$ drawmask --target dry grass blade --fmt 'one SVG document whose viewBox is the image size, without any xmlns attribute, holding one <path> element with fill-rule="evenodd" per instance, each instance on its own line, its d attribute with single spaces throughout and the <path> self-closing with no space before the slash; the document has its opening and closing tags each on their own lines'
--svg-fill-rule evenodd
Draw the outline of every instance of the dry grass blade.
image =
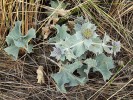
<svg viewBox="0 0 133 100">
<path fill-rule="evenodd" d="M 113 97 L 125 87 L 129 84 L 131 84 L 129 83 L 133 81 L 133 77 L 132 79 L 125 84 L 125 85 L 112 95 L 106 100 L 109 100 Z"/>
<path fill-rule="evenodd" d="M 0 0 L 0 61 L 0 99 L 5 100 L 88 100 L 86 99 L 93 100 L 99 100 L 99 98 L 103 100 L 111 99 L 115 100 L 119 99 L 132 100 L 133 98 L 133 77 L 132 79 L 133 73 L 133 65 L 132 67 L 133 62 L 132 58 L 133 54 L 133 4 L 132 0 L 71 0 L 59 0 L 61 2 L 57 8 L 53 8 L 49 5 L 50 0 Z M 52 59 L 48 57 L 50 50 L 51 52 L 51 47 L 48 46 L 47 40 L 53 31 L 55 33 L 52 29 L 48 28 L 51 23 L 53 18 L 55 14 L 60 14 L 60 17 L 53 22 L 55 25 L 60 18 L 64 18 L 69 19 L 73 21 L 77 16 L 83 16 L 87 19 L 93 21 L 98 27 L 98 31 L 99 35 L 103 35 L 106 31 L 108 35 L 115 40 L 120 40 L 122 44 L 122 50 L 115 59 L 121 60 L 126 64 L 123 66 L 118 65 L 116 69 L 112 70 L 114 74 L 110 80 L 106 83 L 101 80 L 101 75 L 97 73 L 97 75 L 89 74 L 90 80 L 86 85 L 82 86 L 73 87 L 71 88 L 66 86 L 69 92 L 65 94 L 57 92 L 55 88 L 55 83 L 50 76 L 52 72 L 59 70 L 58 67 L 62 67 Z M 35 44 L 34 49 L 35 50 L 34 54 L 28 55 L 29 54 L 22 55 L 20 59 L 15 62 L 4 52 L 3 48 L 6 46 L 5 42 L 5 38 L 9 32 L 14 26 L 15 20 L 22 20 L 23 23 L 22 28 L 22 34 L 27 33 L 28 29 L 32 27 L 36 29 L 37 34 L 37 38 L 32 43 Z M 37 84 L 37 78 L 36 80 L 37 75 L 36 71 L 39 64 L 45 66 L 43 70 L 44 74 L 43 75 L 45 82 L 42 84 Z M 40 37 L 42 26 L 47 28 L 44 33 L 47 33 L 46 39 L 38 38 L 38 34 Z M 69 4 L 66 10 L 61 10 L 61 3 L 66 3 L 64 4 L 70 3 Z M 52 12 L 48 17 L 47 13 L 48 11 Z"/>
</svg>

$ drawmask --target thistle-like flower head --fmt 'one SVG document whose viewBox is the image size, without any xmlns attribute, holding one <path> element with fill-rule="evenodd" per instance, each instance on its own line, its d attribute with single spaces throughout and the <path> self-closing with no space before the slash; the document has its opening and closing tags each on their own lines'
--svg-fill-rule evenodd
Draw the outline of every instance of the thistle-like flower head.
<svg viewBox="0 0 133 100">
<path fill-rule="evenodd" d="M 85 23 L 81 26 L 81 34 L 86 38 L 92 38 L 90 37 L 95 38 L 99 35 L 96 34 L 96 28 L 95 24 L 93 24 L 89 22 Z"/>
</svg>

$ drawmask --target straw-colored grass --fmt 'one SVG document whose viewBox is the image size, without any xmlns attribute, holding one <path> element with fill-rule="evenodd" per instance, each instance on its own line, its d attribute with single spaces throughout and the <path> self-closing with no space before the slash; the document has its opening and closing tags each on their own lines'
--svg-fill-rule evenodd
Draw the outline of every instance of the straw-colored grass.
<svg viewBox="0 0 133 100">
<path fill-rule="evenodd" d="M 44 42 L 48 41 L 42 38 L 41 29 L 49 24 L 57 10 L 60 9 L 60 5 L 57 9 L 50 8 L 47 2 L 51 0 L 0 0 L 0 100 L 88 100 L 133 100 L 133 57 L 132 59 L 133 53 L 133 1 L 131 0 L 65 0 L 61 2 L 70 3 L 70 5 L 67 9 L 66 15 L 61 17 L 69 19 L 70 15 L 73 20 L 76 16 L 81 15 L 87 19 L 93 21 L 98 27 L 98 34 L 102 36 L 106 32 L 112 39 L 121 41 L 122 47 L 121 51 L 115 58 L 116 62 L 117 69 L 112 70 L 113 74 L 112 78 L 108 82 L 104 82 L 100 74 L 89 74 L 90 80 L 86 85 L 68 88 L 68 93 L 64 94 L 57 92 L 55 88 L 55 84 L 50 75 L 52 72 L 57 70 L 57 68 L 54 64 L 50 58 L 44 57 L 50 52 L 50 48 Z M 6 45 L 5 38 L 9 32 L 13 27 L 16 20 L 22 20 L 22 33 L 26 34 L 28 30 L 32 27 L 36 29 L 38 37 L 36 43 L 34 40 L 35 48 L 35 53 L 31 55 L 27 54 L 22 55 L 17 61 L 12 61 L 10 57 L 5 53 L 3 49 Z M 40 85 L 35 82 L 37 82 L 36 75 L 37 66 L 42 65 L 44 66 L 44 72 L 45 84 Z M 50 11 L 54 11 L 49 17 L 45 14 Z M 121 61 L 125 63 L 123 65 L 117 64 L 117 63 Z M 38 43 L 41 44 L 43 45 L 38 45 Z"/>
</svg>

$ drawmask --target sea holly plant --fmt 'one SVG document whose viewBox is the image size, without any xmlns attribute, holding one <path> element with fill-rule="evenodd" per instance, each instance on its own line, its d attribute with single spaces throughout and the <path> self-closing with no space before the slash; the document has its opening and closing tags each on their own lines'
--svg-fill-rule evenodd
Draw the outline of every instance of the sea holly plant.
<svg viewBox="0 0 133 100">
<path fill-rule="evenodd" d="M 61 25 L 63 26 L 56 25 L 55 27 L 57 31 L 57 32 L 56 36 L 49 39 L 49 41 L 50 43 L 56 45 L 53 47 L 53 51 L 52 51 L 50 56 L 55 58 L 57 61 L 61 63 L 61 65 L 58 73 L 52 74 L 52 78 L 53 78 L 57 85 L 57 89 L 62 92 L 66 92 L 66 90 L 65 85 L 72 86 L 76 86 L 81 84 L 85 84 L 89 79 L 87 78 L 91 68 L 93 71 L 94 72 L 100 72 L 103 77 L 104 81 L 109 80 L 112 74 L 110 70 L 113 68 L 115 68 L 114 63 L 112 56 L 113 55 L 115 56 L 118 51 L 119 53 L 120 49 L 120 43 L 119 41 L 117 42 L 113 40 L 105 33 L 105 34 L 102 40 L 96 31 L 97 27 L 92 23 L 89 21 L 85 20 L 81 17 L 79 17 L 75 20 L 74 33 L 68 33 L 67 31 L 68 29 L 66 25 Z M 88 51 L 89 51 L 95 55 L 95 57 L 89 58 L 86 57 Z M 74 72 L 76 71 L 78 75 L 75 75 Z M 105 53 L 107 54 L 107 52 L 109 56 L 106 56 Z"/>
<path fill-rule="evenodd" d="M 21 30 L 21 21 L 16 21 L 15 24 L 15 26 L 11 31 L 6 38 L 6 41 L 8 45 L 9 46 L 4 49 L 7 53 L 8 55 L 13 56 L 11 57 L 15 60 L 17 60 L 18 56 L 19 50 L 22 48 L 26 50 L 26 52 L 31 53 L 33 48 L 33 45 L 31 44 L 29 44 L 29 42 L 31 39 L 36 37 L 36 33 L 34 29 L 33 28 L 29 29 L 27 34 L 26 35 L 22 35 Z"/>
</svg>

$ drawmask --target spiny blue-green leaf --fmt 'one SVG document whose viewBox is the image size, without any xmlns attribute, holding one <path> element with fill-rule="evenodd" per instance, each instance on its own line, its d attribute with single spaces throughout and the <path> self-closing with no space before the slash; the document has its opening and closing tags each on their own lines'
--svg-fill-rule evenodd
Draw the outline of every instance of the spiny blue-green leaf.
<svg viewBox="0 0 133 100">
<path fill-rule="evenodd" d="M 109 42 L 110 42 L 111 38 L 107 35 L 107 33 L 104 34 L 103 43 L 106 44 Z"/>
<path fill-rule="evenodd" d="M 14 40 L 14 42 L 17 47 L 28 48 L 28 43 L 31 39 L 36 37 L 36 34 L 34 29 L 32 27 L 25 36 L 20 36 L 18 39 Z"/>
<path fill-rule="evenodd" d="M 15 46 L 25 48 L 25 46 L 27 46 L 26 42 L 24 41 L 22 37 L 21 37 L 16 40 L 14 40 L 14 42 Z"/>
<path fill-rule="evenodd" d="M 86 77 L 86 80 L 88 80 L 87 77 L 88 79 L 88 74 L 86 74 L 84 70 L 88 70 L 87 69 L 88 66 L 84 64 L 82 67 L 77 69 L 77 73 L 79 74 L 81 78 Z"/>
<path fill-rule="evenodd" d="M 111 39 L 105 32 L 103 40 L 103 48 L 105 52 L 112 54 L 113 53 L 112 48 L 112 46 L 107 44 L 110 43 Z"/>
<path fill-rule="evenodd" d="M 17 60 L 18 56 L 19 48 L 14 45 L 12 45 L 4 49 L 7 53 L 9 55 L 15 60 Z"/>
<path fill-rule="evenodd" d="M 112 51 L 113 49 L 113 53 L 115 56 L 118 51 L 119 53 L 121 48 L 120 41 L 116 42 L 117 41 L 112 41 L 112 47 L 113 45 Z"/>
<path fill-rule="evenodd" d="M 102 75 L 105 82 L 107 80 L 111 77 L 112 73 L 110 72 L 110 68 L 111 69 L 115 67 L 114 65 L 114 61 L 113 63 L 112 57 L 108 57 L 104 54 L 99 54 L 101 55 L 97 55 L 95 61 L 96 59 L 97 65 L 97 66 L 93 68 L 93 71 L 99 71 Z"/>
<path fill-rule="evenodd" d="M 84 45 L 82 44 L 80 44 L 73 49 L 74 50 L 74 54 L 76 55 L 76 58 L 81 56 L 81 55 L 85 53 L 85 51 L 87 51 Z"/>
<path fill-rule="evenodd" d="M 56 8 L 60 5 L 62 7 L 59 7 L 65 9 L 67 5 L 64 3 L 57 0 L 58 1 L 52 1 L 50 2 L 51 6 L 51 7 Z"/>
<path fill-rule="evenodd" d="M 8 45 L 9 46 L 13 44 L 14 44 L 14 40 L 13 37 L 12 37 L 8 35 L 7 37 L 6 35 L 6 41 Z"/>
<path fill-rule="evenodd" d="M 30 29 L 29 29 L 27 34 L 26 35 L 22 37 L 23 43 L 25 43 L 25 46 L 24 46 L 27 52 L 30 53 L 32 52 L 33 46 L 32 44 L 28 44 L 29 42 L 32 38 L 36 38 L 36 33 L 34 29 L 32 28 Z"/>
<path fill-rule="evenodd" d="M 77 17 L 74 21 L 76 24 L 80 24 L 81 25 L 87 22 L 87 19 L 84 19 L 83 16 L 79 16 L 81 17 Z"/>
<path fill-rule="evenodd" d="M 67 64 L 62 67 L 64 68 L 61 68 L 59 72 L 55 74 L 53 74 L 51 75 L 53 79 L 54 79 L 57 84 L 57 89 L 62 92 L 64 93 L 65 91 L 66 93 L 65 84 L 68 84 L 70 86 L 76 86 L 82 84 L 84 84 L 85 80 L 85 78 L 80 78 L 74 75 L 73 73 L 76 69 L 81 68 L 82 64 L 81 62 L 77 61 L 77 62 L 72 63 L 74 64 Z"/>
<path fill-rule="evenodd" d="M 88 51 L 90 47 L 93 43 L 94 42 L 90 39 L 85 39 L 84 42 L 85 47 Z"/>
<path fill-rule="evenodd" d="M 57 25 L 55 27 L 57 30 L 57 36 L 61 39 L 65 40 L 66 38 L 70 38 L 68 37 L 70 36 L 67 32 L 68 29 L 66 25 L 65 24 L 61 26 Z"/>
<path fill-rule="evenodd" d="M 20 26 L 21 28 L 21 21 L 17 21 L 15 24 L 15 26 L 11 31 L 11 33 L 10 31 L 8 36 L 6 36 L 6 41 L 8 45 L 13 45 L 14 44 L 14 40 L 16 40 L 20 38 L 22 36 L 21 33 Z"/>
<path fill-rule="evenodd" d="M 65 24 L 61 26 L 57 25 L 55 27 L 57 31 L 57 33 L 55 37 L 51 38 L 50 38 L 49 42 L 60 42 L 60 40 L 64 40 L 69 38 L 71 36 L 67 33 L 67 29 L 68 29 L 66 25 Z"/>
<path fill-rule="evenodd" d="M 70 38 L 63 42 L 62 43 L 64 44 L 62 44 L 64 47 L 64 49 L 68 49 L 69 50 L 68 48 L 71 48 L 73 52 L 77 59 L 77 57 L 79 57 L 85 53 L 88 49 L 88 48 L 92 43 L 91 39 L 87 39 L 82 36 L 79 32 L 75 32 L 77 33 L 71 36 L 70 37 Z"/>
<path fill-rule="evenodd" d="M 13 52 L 8 49 L 10 49 L 17 48 L 17 50 L 20 51 L 18 49 L 23 48 L 29 53 L 32 52 L 33 45 L 30 45 L 29 42 L 31 39 L 36 37 L 36 34 L 34 29 L 32 27 L 25 36 L 23 34 L 22 36 L 21 30 L 20 26 L 21 28 L 21 21 L 17 21 L 16 23 L 15 21 L 15 26 L 11 31 L 6 38 L 6 41 L 9 47 L 10 48 L 4 50 L 6 51 L 6 52 L 14 57 L 16 58 L 14 59 L 18 59 L 15 57 L 19 57 L 17 56 L 18 54 L 18 52 L 17 52 L 11 53 Z"/>
<path fill-rule="evenodd" d="M 55 57 L 58 61 L 64 53 L 64 51 L 59 47 L 57 46 L 52 48 L 55 50 L 52 51 L 50 56 L 53 57 Z"/>
<path fill-rule="evenodd" d="M 68 59 L 70 62 L 72 59 L 76 59 L 76 57 L 71 49 L 69 49 L 65 51 L 66 59 Z"/>
<path fill-rule="evenodd" d="M 52 1 L 50 2 L 51 6 L 51 7 L 56 8 L 60 5 L 59 4 L 57 1 Z"/>
<path fill-rule="evenodd" d="M 77 32 L 82 30 L 81 29 L 82 25 L 80 24 L 75 24 L 74 26 L 74 30 Z"/>
<path fill-rule="evenodd" d="M 21 21 L 17 21 L 16 23 L 15 21 L 15 26 L 11 31 L 11 33 L 10 31 L 8 36 L 12 37 L 14 39 L 18 39 L 21 35 L 22 37 L 21 30 Z"/>
<path fill-rule="evenodd" d="M 33 49 L 33 45 L 31 44 L 30 44 L 26 46 L 28 47 L 26 48 L 25 48 L 28 53 L 34 52 L 31 50 Z"/>
<path fill-rule="evenodd" d="M 108 45 L 104 46 L 103 47 L 104 51 L 111 54 L 113 53 L 113 51 L 111 47 L 113 46 L 109 47 L 108 46 Z"/>
<path fill-rule="evenodd" d="M 24 40 L 27 44 L 32 38 L 36 38 L 36 34 L 35 29 L 31 28 L 32 29 L 29 29 L 27 34 L 24 36 L 23 37 Z"/>
<path fill-rule="evenodd" d="M 58 54 L 56 53 L 57 52 L 57 50 L 55 50 L 51 52 L 52 55 L 50 55 L 54 57 L 55 56 L 58 61 L 60 59 L 61 61 L 64 61 L 65 59 L 68 59 L 70 62 L 72 59 L 76 59 L 76 56 L 74 55 L 73 51 L 72 52 L 71 45 L 74 43 L 72 42 L 74 40 L 66 42 L 66 41 L 62 41 L 59 44 L 55 44 L 55 47 L 57 47 L 60 48 L 58 49 Z M 60 49 L 60 50 L 59 49 Z M 56 52 L 55 51 L 56 51 Z M 60 52 L 61 51 L 61 52 Z"/>
<path fill-rule="evenodd" d="M 88 50 L 91 51 L 96 54 L 99 54 L 103 52 L 102 40 L 97 37 L 97 38 L 92 39 L 92 43 L 93 42 L 89 47 Z"/>
<path fill-rule="evenodd" d="M 84 69 L 84 72 L 88 75 L 89 72 L 92 67 L 93 69 L 93 71 L 99 71 L 102 75 L 105 82 L 107 80 L 111 77 L 112 73 L 111 74 L 110 69 L 114 68 L 114 63 L 112 59 L 112 57 L 108 57 L 104 54 L 99 54 L 101 55 L 97 55 L 96 58 L 97 59 L 93 59 L 89 58 L 91 59 L 87 59 L 83 62 L 86 64 L 87 64 L 87 69 Z"/>
<path fill-rule="evenodd" d="M 92 40 L 90 39 L 85 39 L 81 40 L 77 40 L 77 43 L 73 45 L 73 51 L 76 57 L 79 57 L 85 53 L 91 45 L 92 44 Z"/>
<path fill-rule="evenodd" d="M 73 47 L 73 51 L 76 57 L 80 57 L 81 55 L 85 53 L 85 51 L 87 51 L 86 47 L 85 49 L 84 41 L 80 41 L 82 42 L 78 42 L 78 44 Z"/>
<path fill-rule="evenodd" d="M 97 64 L 96 60 L 89 58 L 90 59 L 86 59 L 84 62 L 86 65 L 87 63 L 87 69 L 84 69 L 84 72 L 88 75 L 90 71 L 90 69 L 96 67 L 97 65 Z"/>
</svg>

